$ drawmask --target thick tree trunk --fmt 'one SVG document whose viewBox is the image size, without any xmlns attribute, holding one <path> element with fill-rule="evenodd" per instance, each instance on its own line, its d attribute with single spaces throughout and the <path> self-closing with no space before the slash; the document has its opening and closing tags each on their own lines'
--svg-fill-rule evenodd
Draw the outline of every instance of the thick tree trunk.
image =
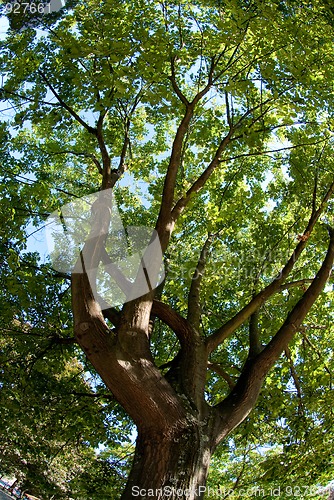
<svg viewBox="0 0 334 500">
<path fill-rule="evenodd" d="M 146 499 L 185 499 L 190 500 L 204 498 L 206 481 L 211 457 L 213 451 L 210 445 L 211 439 L 207 432 L 203 431 L 200 425 L 191 425 L 187 428 L 182 430 L 178 429 L 171 429 L 167 432 L 156 434 L 146 432 L 138 434 L 135 456 L 126 488 L 121 498 L 127 500 L 135 498 Z"/>
</svg>

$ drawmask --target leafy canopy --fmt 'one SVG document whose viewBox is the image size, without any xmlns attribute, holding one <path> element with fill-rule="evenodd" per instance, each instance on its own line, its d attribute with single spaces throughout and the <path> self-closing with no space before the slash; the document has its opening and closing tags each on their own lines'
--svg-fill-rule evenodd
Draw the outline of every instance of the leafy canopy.
<svg viewBox="0 0 334 500">
<path fill-rule="evenodd" d="M 124 224 L 155 226 L 173 141 L 187 103 L 198 100 L 181 150 L 181 167 L 177 174 L 174 203 L 181 213 L 165 255 L 168 274 L 161 299 L 185 316 L 189 310 L 188 293 L 203 244 L 210 239 L 200 299 L 200 334 L 209 335 L 229 319 L 280 271 L 307 225 L 312 209 L 320 205 L 333 180 L 333 33 L 327 2 L 244 1 L 240 0 L 180 2 L 107 1 L 87 0 L 80 2 L 69 1 L 64 9 L 48 16 L 8 14 L 10 28 L 1 45 L 2 102 L 1 121 L 1 301 L 1 384 L 4 401 L 1 424 L 9 432 L 0 466 L 3 472 L 21 472 L 29 483 L 32 470 L 40 469 L 39 492 L 55 494 L 45 483 L 45 471 L 54 471 L 51 457 L 60 456 L 66 472 L 75 460 L 97 461 L 93 451 L 99 443 L 123 442 L 131 427 L 124 413 L 116 422 L 120 410 L 106 399 L 102 382 L 87 382 L 87 373 L 95 372 L 72 341 L 72 325 L 67 276 L 55 272 L 31 250 L 31 233 L 41 227 L 47 215 L 73 199 L 99 190 L 107 151 L 113 170 L 125 173 L 114 189 Z M 270 374 L 256 409 L 220 452 L 239 466 L 227 473 L 214 464 L 211 481 L 221 483 L 223 473 L 230 487 L 250 483 L 243 464 L 255 464 L 260 485 L 301 478 L 308 484 L 328 480 L 332 465 L 328 450 L 332 444 L 332 332 L 331 289 L 328 285 L 291 346 Z M 327 246 L 327 230 L 319 224 L 313 231 L 304 254 L 295 265 L 291 280 L 299 284 L 276 293 L 259 313 L 258 322 L 262 345 L 269 341 L 317 271 Z M 249 347 L 249 329 L 247 323 L 212 353 L 205 396 L 212 405 L 228 394 L 246 360 Z M 180 348 L 174 334 L 157 319 L 150 346 L 157 366 L 169 364 Z M 332 223 L 333 203 L 329 201 L 323 223 Z M 74 444 L 80 448 L 79 458 L 67 455 Z M 235 448 L 235 443 L 244 450 L 242 461 Z M 103 134 L 103 146 L 99 140 L 97 129 Z M 263 446 L 257 454 L 253 443 Z"/>
</svg>

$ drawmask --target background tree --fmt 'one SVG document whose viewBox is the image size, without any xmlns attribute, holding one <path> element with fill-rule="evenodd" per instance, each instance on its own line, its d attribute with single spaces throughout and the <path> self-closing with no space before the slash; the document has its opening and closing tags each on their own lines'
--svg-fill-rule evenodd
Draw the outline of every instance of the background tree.
<svg viewBox="0 0 334 500">
<path fill-rule="evenodd" d="M 4 265 L 2 269 L 2 289 L 8 293 L 2 293 L 1 352 L 1 424 L 0 467 L 3 474 L 17 478 L 21 490 L 43 498 L 109 498 L 124 485 L 125 472 L 123 463 L 129 452 L 129 444 L 125 446 L 132 425 L 124 414 L 115 408 L 115 401 L 89 372 L 86 362 L 66 331 L 66 327 L 62 330 L 57 312 L 49 305 L 46 317 L 41 310 L 34 318 L 35 303 L 47 301 L 57 303 L 60 290 L 57 282 L 46 268 L 48 291 L 40 287 L 42 273 L 32 269 L 34 258 L 26 255 L 19 267 L 12 262 L 7 274 Z M 27 320 L 24 325 L 12 317 L 21 315 Z M 16 309 L 18 300 L 19 308 L 26 299 L 27 306 L 21 311 Z M 15 297 L 11 288 L 19 285 Z M 24 293 L 29 291 L 33 294 L 27 298 Z M 15 280 L 10 279 L 15 271 Z M 6 322 L 5 313 L 10 317 Z M 25 281 L 29 282 L 26 288 Z"/>
<path fill-rule="evenodd" d="M 2 127 L 3 169 L 2 200 L 5 234 L 2 247 L 7 325 L 21 325 L 24 341 L 37 333 L 50 349 L 62 347 L 61 394 L 67 385 L 65 359 L 83 359 L 71 337 L 72 319 L 76 341 L 105 385 L 137 426 L 138 436 L 132 468 L 122 498 L 132 498 L 136 487 L 142 488 L 141 498 L 151 497 L 149 490 L 165 487 L 193 490 L 190 499 L 205 485 L 211 457 L 221 442 L 227 455 L 241 442 L 236 431 L 234 444 L 226 439 L 237 427 L 250 444 L 260 430 L 275 463 L 281 451 L 274 443 L 284 444 L 284 459 L 294 460 L 294 451 L 320 429 L 330 428 L 330 416 L 320 397 L 331 385 L 330 320 L 331 289 L 325 288 L 333 263 L 332 195 L 333 191 L 332 97 L 333 63 L 332 31 L 324 2 L 241 1 L 211 2 L 92 2 L 68 3 L 67 8 L 48 16 L 7 10 L 11 28 L 2 45 L 2 97 L 11 114 Z M 168 269 L 165 285 L 121 306 L 102 309 L 85 271 L 109 262 L 106 228 L 112 229 L 110 201 L 103 191 L 112 187 L 125 225 L 155 226 Z M 72 316 L 69 309 L 68 276 L 38 264 L 34 255 L 24 254 L 26 233 L 67 202 L 99 190 L 103 192 L 92 213 L 92 233 L 82 249 L 86 268 L 71 273 Z M 249 414 L 260 397 L 255 413 L 263 419 L 259 425 Z M 156 498 L 173 498 L 166 489 Z M 47 372 L 55 370 L 49 355 Z M 270 456 L 263 466 L 270 470 Z M 133 291 L 138 283 L 126 284 Z M 153 255 L 152 267 L 159 271 Z M 309 481 L 318 479 L 315 471 Z"/>
</svg>

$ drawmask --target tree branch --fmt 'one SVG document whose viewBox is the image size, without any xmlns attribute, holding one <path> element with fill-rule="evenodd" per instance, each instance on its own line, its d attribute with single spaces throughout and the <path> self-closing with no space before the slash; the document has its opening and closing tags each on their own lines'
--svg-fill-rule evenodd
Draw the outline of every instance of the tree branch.
<svg viewBox="0 0 334 500">
<path fill-rule="evenodd" d="M 242 54 L 235 60 L 234 61 L 235 56 L 238 52 L 241 45 L 244 40 L 248 30 L 249 26 L 249 22 L 247 22 L 247 23 L 241 38 L 239 42 L 235 45 L 234 49 L 230 57 L 225 66 L 219 73 L 215 78 L 215 81 L 219 79 L 227 70 L 241 58 L 243 54 Z M 217 60 L 217 64 L 218 64 L 221 57 L 225 54 L 226 50 L 225 48 L 224 50 L 220 55 Z"/>
<path fill-rule="evenodd" d="M 313 193 L 312 200 L 312 209 L 314 213 L 316 210 L 316 200 L 317 196 L 318 178 L 318 174 L 316 171 L 316 175 L 315 177 Z"/>
<path fill-rule="evenodd" d="M 192 196 L 201 190 L 215 169 L 221 162 L 221 158 L 220 157 L 222 153 L 226 148 L 230 141 L 234 130 L 230 129 L 229 133 L 224 137 L 219 146 L 214 157 L 208 166 L 188 190 L 185 195 L 179 199 L 172 210 L 172 216 L 173 220 L 177 220 L 177 219 L 189 202 Z"/>
<path fill-rule="evenodd" d="M 231 392 L 222 402 L 215 406 L 217 422 L 221 429 L 221 433 L 217 438 L 217 443 L 247 417 L 256 402 L 262 386 L 264 379 L 268 372 L 288 345 L 300 327 L 305 317 L 325 286 L 333 266 L 334 258 L 334 230 L 330 229 L 330 240 L 327 253 L 319 271 L 308 289 L 290 313 L 282 326 L 263 350 L 254 359 L 247 361 L 235 387 Z"/>
<path fill-rule="evenodd" d="M 218 363 L 208 362 L 208 368 L 212 371 L 213 371 L 218 375 L 224 379 L 227 383 L 231 391 L 232 390 L 233 390 L 235 386 L 235 382 L 234 381 L 230 375 L 224 371 L 220 365 Z"/>
<path fill-rule="evenodd" d="M 197 332 L 198 331 L 200 322 L 201 311 L 200 300 L 200 292 L 202 280 L 207 260 L 207 256 L 208 252 L 213 240 L 214 235 L 209 235 L 206 240 L 204 244 L 200 253 L 199 259 L 192 278 L 189 292 L 188 297 L 188 310 L 187 319 Z"/>
<path fill-rule="evenodd" d="M 90 126 L 69 106 L 65 103 L 53 86 L 48 79 L 44 74 L 44 73 L 39 70 L 38 71 L 38 72 L 41 77 L 51 91 L 58 101 L 61 107 L 68 111 L 73 118 L 80 124 L 91 134 L 95 136 L 96 136 L 97 132 L 97 129 Z"/>
<path fill-rule="evenodd" d="M 308 336 L 307 336 L 305 331 L 306 327 L 307 326 L 303 325 L 302 326 L 300 330 L 302 336 L 311 349 L 313 349 L 321 363 L 323 364 L 325 370 L 329 376 L 330 378 L 330 387 L 332 390 L 332 371 L 325 362 L 323 358 L 323 355 L 311 341 Z M 313 326 L 312 324 L 311 328 L 315 328 L 314 324 Z"/>
<path fill-rule="evenodd" d="M 183 317 L 177 312 L 167 304 L 154 299 L 152 307 L 152 315 L 157 317 L 173 330 L 180 342 L 181 347 L 184 346 L 189 345 L 192 341 L 195 335 L 195 332 L 192 327 L 188 320 Z"/>
<path fill-rule="evenodd" d="M 0 94 L 2 93 L 11 95 L 20 99 L 22 99 L 28 102 L 32 102 L 36 103 L 36 99 L 35 98 L 24 95 L 19 94 L 6 89 L 7 88 L 2 87 L 1 89 L 0 87 Z M 54 107 L 58 107 L 61 105 L 57 103 L 47 102 L 49 101 L 38 100 L 37 102 L 40 104 L 48 105 L 49 106 Z"/>
<path fill-rule="evenodd" d="M 297 396 L 299 401 L 298 406 L 298 413 L 301 414 L 302 412 L 302 392 L 300 382 L 294 365 L 289 347 L 288 346 L 285 350 L 285 355 L 288 361 L 290 369 L 290 373 L 293 380 L 297 392 Z"/>
<path fill-rule="evenodd" d="M 192 117 L 193 116 L 194 106 L 188 105 L 182 120 L 178 127 L 174 140 L 171 154 L 165 178 L 160 207 L 160 211 L 158 217 L 156 225 L 156 230 L 159 236 L 163 254 L 167 247 L 174 225 L 171 219 L 171 214 L 174 198 L 177 175 L 181 161 L 182 153 L 182 145 Z"/>
<path fill-rule="evenodd" d="M 190 104 L 188 100 L 181 91 L 176 81 L 175 66 L 176 55 L 171 58 L 171 76 L 168 77 L 172 84 L 173 89 L 174 91 L 181 101 L 186 107 Z"/>
<path fill-rule="evenodd" d="M 83 392 L 73 391 L 69 393 L 66 393 L 69 395 L 73 395 L 79 397 L 86 397 L 95 399 L 100 398 L 108 399 L 112 401 L 114 401 L 114 398 L 112 394 L 108 393 L 102 394 L 104 393 L 89 393 Z"/>
<path fill-rule="evenodd" d="M 288 289 L 298 286 L 303 286 L 307 284 L 312 283 L 314 278 L 309 278 L 311 279 L 303 279 L 287 283 L 284 284 L 280 286 L 278 291 L 282 291 Z"/>
<path fill-rule="evenodd" d="M 259 328 L 258 323 L 259 317 L 259 313 L 260 312 L 256 311 L 250 316 L 249 327 L 249 353 L 248 358 L 251 359 L 253 358 L 260 353 L 262 349 L 262 345 L 260 341 Z"/>
<path fill-rule="evenodd" d="M 104 138 L 103 131 L 103 122 L 106 115 L 106 110 L 100 112 L 96 127 L 96 136 L 101 154 L 102 159 L 103 171 L 102 189 L 113 188 L 119 177 L 118 171 L 116 169 L 112 171 L 111 166 L 111 159 L 109 154 L 107 148 Z M 115 175 L 112 177 L 112 173 Z"/>
<path fill-rule="evenodd" d="M 224 93 L 225 97 L 226 114 L 227 116 L 227 121 L 230 129 L 234 128 L 233 127 L 233 122 L 230 111 L 229 98 L 228 94 L 225 89 Z"/>
<path fill-rule="evenodd" d="M 49 152 L 45 151 L 46 154 L 51 156 L 65 154 L 71 154 L 77 156 L 81 156 L 92 159 L 98 170 L 101 175 L 103 174 L 103 171 L 100 163 L 93 153 L 89 153 L 83 152 L 79 152 L 72 150 L 63 150 L 65 151 L 53 152 Z"/>
<path fill-rule="evenodd" d="M 333 266 L 334 256 L 334 230 L 329 228 L 330 240 L 328 250 L 322 265 L 316 276 L 307 290 L 288 316 L 283 325 L 258 357 L 257 364 L 261 366 L 261 370 L 266 372 L 273 364 L 287 346 L 301 325 L 308 312 L 322 291 L 330 275 Z"/>
<path fill-rule="evenodd" d="M 242 123 L 252 112 L 273 100 L 272 98 L 268 98 L 265 102 L 257 105 L 245 112 L 235 125 L 231 126 L 232 122 L 229 116 L 229 109 L 228 112 L 228 122 L 230 126 L 229 132 L 222 140 L 218 148 L 214 157 L 208 166 L 201 175 L 188 190 L 184 197 L 179 199 L 172 210 L 172 218 L 175 222 L 178 217 L 189 202 L 192 196 L 198 192 L 205 184 L 215 169 L 221 162 L 225 162 L 232 159 L 221 159 L 221 155 L 231 140 L 236 129 L 240 127 Z M 238 157 L 267 154 L 271 151 L 263 151 L 265 152 L 253 153 L 249 153 L 231 158 L 236 160 Z M 269 108 L 253 121 L 253 125 L 258 119 L 266 114 Z M 208 84 L 209 88 L 212 83 Z M 292 149 L 293 147 L 287 149 Z M 194 100 L 191 104 L 196 100 Z"/>
<path fill-rule="evenodd" d="M 177 174 L 182 160 L 182 148 L 187 131 L 188 131 L 190 122 L 193 115 L 196 104 L 205 96 L 212 86 L 213 82 L 213 74 L 215 66 L 214 58 L 212 58 L 209 72 L 207 85 L 198 93 L 190 103 L 181 92 L 176 83 L 175 78 L 173 87 L 178 96 L 186 106 L 186 111 L 176 133 L 172 148 L 172 151 L 165 179 L 162 195 L 161 206 L 156 226 L 163 252 L 166 250 L 175 222 L 174 216 L 179 215 L 173 208 L 175 190 Z M 173 72 L 171 81 L 173 85 Z M 201 175 L 205 177 L 205 172 Z M 195 192 L 197 192 L 195 187 Z"/>
<path fill-rule="evenodd" d="M 130 292 L 132 284 L 126 277 L 116 264 L 112 260 L 109 256 L 104 246 L 101 250 L 101 261 L 105 266 L 105 270 L 115 281 L 118 286 L 125 295 L 128 296 Z"/>
<path fill-rule="evenodd" d="M 77 343 L 77 340 L 73 337 L 60 337 L 56 335 L 48 338 L 48 340 L 50 340 L 52 344 L 59 345 L 72 345 Z"/>
<path fill-rule="evenodd" d="M 334 181 L 329 188 L 318 209 L 311 216 L 302 237 L 288 261 L 281 271 L 271 283 L 260 292 L 254 296 L 250 302 L 244 307 L 232 318 L 223 325 L 210 336 L 206 340 L 208 350 L 211 352 L 253 314 L 265 302 L 275 293 L 278 291 L 291 271 L 307 244 L 308 239 L 326 204 L 330 198 L 334 191 Z"/>
<path fill-rule="evenodd" d="M 222 159 L 221 162 L 229 162 L 237 159 L 262 155 L 275 153 L 283 151 L 286 151 L 298 148 L 300 147 L 317 145 L 328 140 L 328 138 L 324 138 L 326 139 L 322 139 L 315 142 L 307 143 L 303 143 L 292 146 L 284 147 L 273 150 L 267 150 L 248 153 L 246 153 Z M 231 141 L 241 137 L 240 135 L 239 137 L 235 137 L 231 138 Z"/>
<path fill-rule="evenodd" d="M 118 173 L 119 177 L 124 173 L 126 167 L 125 166 L 125 160 L 128 148 L 130 143 L 129 134 L 130 123 L 128 119 L 126 125 L 125 129 L 124 140 L 119 163 L 118 169 Z"/>
</svg>

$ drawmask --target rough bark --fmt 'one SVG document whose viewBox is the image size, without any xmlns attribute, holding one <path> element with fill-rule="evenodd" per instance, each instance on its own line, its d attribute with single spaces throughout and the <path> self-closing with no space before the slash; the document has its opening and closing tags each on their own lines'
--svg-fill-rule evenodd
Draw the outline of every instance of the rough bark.
<svg viewBox="0 0 334 500">
<path fill-rule="evenodd" d="M 121 498 L 126 500 L 138 497 L 144 499 L 148 498 L 167 499 L 186 498 L 190 500 L 197 498 L 204 498 L 205 486 L 212 452 L 211 439 L 208 429 L 197 423 L 190 421 L 184 429 L 175 428 L 155 435 L 151 434 L 139 433 L 133 465 L 126 488 Z"/>
</svg>

